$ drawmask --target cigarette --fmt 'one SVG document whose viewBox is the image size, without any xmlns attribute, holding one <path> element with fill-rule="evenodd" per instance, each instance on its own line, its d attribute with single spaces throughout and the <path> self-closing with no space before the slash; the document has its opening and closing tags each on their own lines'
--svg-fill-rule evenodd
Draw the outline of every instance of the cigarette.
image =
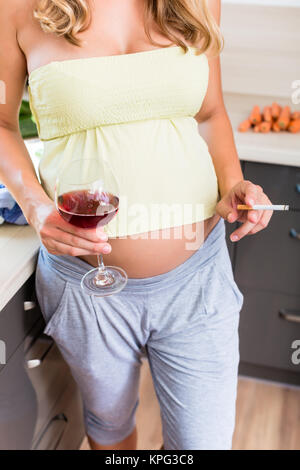
<svg viewBox="0 0 300 470">
<path fill-rule="evenodd" d="M 237 209 L 240 210 L 260 210 L 287 211 L 289 210 L 289 205 L 255 205 L 251 206 L 247 205 L 237 205 Z"/>
</svg>

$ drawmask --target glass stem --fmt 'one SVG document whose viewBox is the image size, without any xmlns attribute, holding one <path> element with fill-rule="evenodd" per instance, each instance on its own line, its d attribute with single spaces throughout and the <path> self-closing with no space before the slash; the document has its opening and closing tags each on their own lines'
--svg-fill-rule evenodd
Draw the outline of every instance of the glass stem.
<svg viewBox="0 0 300 470">
<path fill-rule="evenodd" d="M 102 254 L 97 255 L 98 265 L 98 269 L 97 273 L 94 278 L 94 283 L 98 286 L 108 286 L 113 284 L 114 283 L 114 279 L 113 275 L 109 273 L 110 272 L 106 270 L 103 260 Z"/>
<path fill-rule="evenodd" d="M 97 254 L 98 266 L 99 272 L 101 272 L 105 271 L 105 266 L 103 261 L 103 257 L 102 254 Z"/>
</svg>

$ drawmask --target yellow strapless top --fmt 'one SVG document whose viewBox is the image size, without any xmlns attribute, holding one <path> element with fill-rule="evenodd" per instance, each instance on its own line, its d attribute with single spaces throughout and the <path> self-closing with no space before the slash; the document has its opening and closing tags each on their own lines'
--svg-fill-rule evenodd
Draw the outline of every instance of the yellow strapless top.
<svg viewBox="0 0 300 470">
<path fill-rule="evenodd" d="M 213 216 L 218 198 L 218 184 L 208 147 L 198 131 L 198 124 L 194 117 L 200 109 L 207 90 L 209 70 L 206 54 L 197 55 L 195 47 L 189 47 L 186 54 L 180 45 L 147 51 L 121 55 L 66 60 L 52 62 L 33 71 L 29 77 L 29 93 L 31 110 L 36 121 L 40 138 L 44 143 L 44 152 L 39 165 L 39 172 L 42 185 L 48 195 L 54 200 L 55 180 L 60 169 L 74 159 L 96 156 L 109 165 L 119 182 L 120 196 L 119 212 L 105 228 L 110 237 L 121 237 L 194 223 Z"/>
</svg>

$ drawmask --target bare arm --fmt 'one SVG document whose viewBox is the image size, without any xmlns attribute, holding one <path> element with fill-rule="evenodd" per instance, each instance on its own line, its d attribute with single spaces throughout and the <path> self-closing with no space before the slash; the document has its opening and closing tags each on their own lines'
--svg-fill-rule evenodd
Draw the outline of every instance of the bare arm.
<svg viewBox="0 0 300 470">
<path fill-rule="evenodd" d="M 28 222 L 33 225 L 47 249 L 51 252 L 57 254 L 67 254 L 78 256 L 102 252 L 103 246 L 98 235 L 102 236 L 105 241 L 107 236 L 101 231 L 79 229 L 64 221 L 58 214 L 52 201 L 45 193 L 38 180 L 31 160 L 19 130 L 18 118 L 27 72 L 26 59 L 18 43 L 17 36 L 17 22 L 19 2 L 14 0 L 7 1 L 1 0 L 0 5 L 1 10 L 0 21 L 0 79 L 4 82 L 6 90 L 5 103 L 0 105 L 0 180 L 5 184 L 20 206 Z"/>
<path fill-rule="evenodd" d="M 244 223 L 231 234 L 232 241 L 236 241 L 244 236 L 248 234 L 253 234 L 267 226 L 273 212 L 267 211 L 237 211 L 236 207 L 239 202 L 251 205 L 255 203 L 269 204 L 270 202 L 260 186 L 244 180 L 243 175 L 234 140 L 232 128 L 224 103 L 222 89 L 220 60 L 218 56 L 214 58 L 209 58 L 209 83 L 206 97 L 200 110 L 195 117 L 199 124 L 199 129 L 208 146 L 214 165 L 217 177 L 221 199 L 217 206 L 217 210 L 220 215 L 227 220 L 232 223 L 237 220 Z M 209 0 L 208 5 L 218 24 L 220 24 L 220 0 Z"/>
<path fill-rule="evenodd" d="M 209 83 L 207 93 L 204 102 L 199 112 L 195 117 L 200 125 L 199 128 L 201 134 L 207 143 L 212 157 L 219 183 L 219 189 L 222 197 L 235 184 L 243 179 L 243 175 L 234 141 L 232 129 L 225 107 L 223 97 L 221 79 L 220 57 L 215 58 L 209 58 Z M 219 25 L 220 23 L 220 0 L 210 0 L 209 5 L 212 12 Z"/>
<path fill-rule="evenodd" d="M 26 78 L 26 60 L 17 43 L 17 31 L 14 23 L 15 19 L 15 13 L 14 8 L 9 7 L 5 4 L 10 2 L 1 2 L 0 31 L 0 79 L 4 82 L 6 91 L 4 104 L 0 104 L 0 179 L 3 181 L 20 205 L 26 217 L 29 216 L 31 205 L 34 200 L 43 200 L 48 201 L 46 195 L 42 189 L 36 177 L 34 169 L 25 145 L 19 131 L 18 116 Z"/>
</svg>

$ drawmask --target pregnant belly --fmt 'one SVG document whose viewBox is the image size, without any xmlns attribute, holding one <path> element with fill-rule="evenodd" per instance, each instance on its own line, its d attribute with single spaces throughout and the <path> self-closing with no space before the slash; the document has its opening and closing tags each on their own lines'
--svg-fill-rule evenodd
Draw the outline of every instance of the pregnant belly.
<svg viewBox="0 0 300 470">
<path fill-rule="evenodd" d="M 104 264 L 109 265 L 122 267 L 130 278 L 141 278 L 154 276 L 168 272 L 184 262 L 198 250 L 220 218 L 217 214 L 204 221 L 167 230 L 162 230 L 138 235 L 136 239 L 135 237 L 108 239 L 113 249 L 109 255 L 103 255 Z M 93 256 L 83 256 L 80 258 L 93 266 L 97 266 L 97 257 Z"/>
</svg>

